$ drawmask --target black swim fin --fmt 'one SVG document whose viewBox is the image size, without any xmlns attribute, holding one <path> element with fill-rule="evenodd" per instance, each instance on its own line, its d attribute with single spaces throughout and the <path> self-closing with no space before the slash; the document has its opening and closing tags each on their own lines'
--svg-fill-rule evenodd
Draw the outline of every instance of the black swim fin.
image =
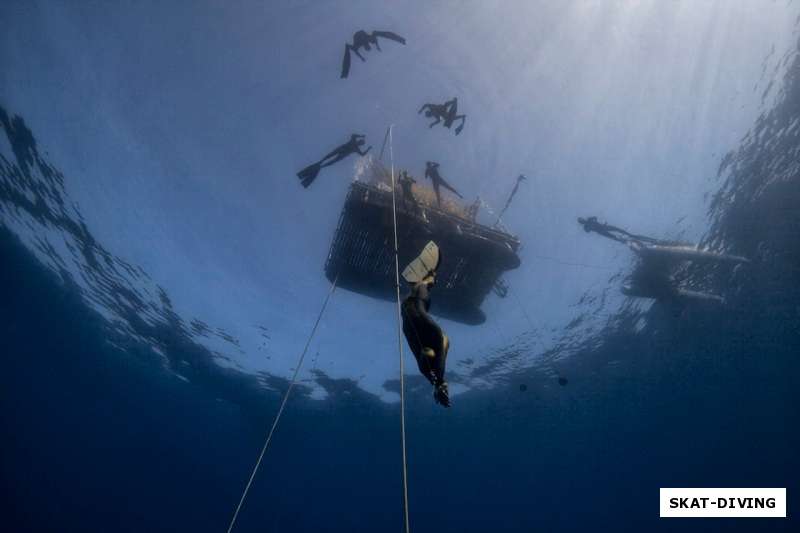
<svg viewBox="0 0 800 533">
<path fill-rule="evenodd" d="M 451 405 L 449 394 L 448 386 L 446 382 L 441 382 L 434 390 L 434 398 L 435 402 L 441 405 L 446 408 L 450 407 Z"/>
<path fill-rule="evenodd" d="M 297 177 L 301 180 L 301 183 L 304 188 L 308 188 L 313 182 L 316 178 L 321 168 L 320 163 L 315 163 L 305 168 L 297 173 Z"/>
<path fill-rule="evenodd" d="M 348 77 L 350 69 L 351 63 L 351 53 L 349 48 L 346 44 L 343 59 L 341 73 L 339 77 L 343 79 Z"/>
</svg>

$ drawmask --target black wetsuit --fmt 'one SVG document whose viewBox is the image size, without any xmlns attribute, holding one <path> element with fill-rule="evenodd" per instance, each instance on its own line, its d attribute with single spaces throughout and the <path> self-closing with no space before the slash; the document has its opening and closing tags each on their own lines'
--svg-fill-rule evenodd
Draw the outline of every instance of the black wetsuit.
<svg viewBox="0 0 800 533">
<path fill-rule="evenodd" d="M 434 190 L 437 199 L 437 203 L 441 208 L 441 203 L 440 186 L 444 187 L 452 192 L 460 198 L 463 198 L 461 194 L 441 177 L 438 172 L 438 164 L 428 164 L 425 174 L 432 182 Z"/>
<path fill-rule="evenodd" d="M 412 185 L 417 182 L 404 171 L 398 181 L 402 189 L 403 195 L 403 204 L 404 208 L 408 209 L 410 204 L 415 211 L 418 207 L 412 189 Z"/>
<path fill-rule="evenodd" d="M 434 321 L 428 313 L 430 306 L 429 288 L 427 283 L 422 282 L 413 285 L 411 292 L 402 303 L 401 310 L 403 325 L 403 331 L 410 348 L 414 355 L 421 373 L 437 390 L 437 401 L 446 406 L 450 405 L 444 378 L 446 358 L 449 344 L 443 331 Z M 425 348 L 430 348 L 434 353 L 433 357 L 423 353 Z M 440 397 L 442 387 L 444 387 L 445 400 Z"/>
<path fill-rule="evenodd" d="M 657 244 L 661 242 L 652 238 L 640 235 L 632 234 L 621 228 L 605 223 L 599 222 L 597 218 L 593 216 L 586 219 L 579 218 L 578 220 L 586 232 L 594 232 L 621 243 L 626 243 L 632 240 L 647 243 Z"/>
</svg>

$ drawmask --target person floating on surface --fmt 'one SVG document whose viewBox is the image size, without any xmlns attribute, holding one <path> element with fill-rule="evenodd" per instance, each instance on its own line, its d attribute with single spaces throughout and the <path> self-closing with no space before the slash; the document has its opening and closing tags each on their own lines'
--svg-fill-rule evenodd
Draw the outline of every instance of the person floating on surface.
<svg viewBox="0 0 800 533">
<path fill-rule="evenodd" d="M 589 232 L 594 232 L 621 243 L 627 243 L 632 240 L 650 243 L 658 243 L 658 240 L 639 235 L 635 235 L 615 226 L 605 223 L 599 222 L 597 217 L 593 216 L 586 218 L 578 218 L 578 222 L 583 226 L 584 231 Z"/>
<path fill-rule="evenodd" d="M 365 135 L 353 134 L 348 142 L 339 146 L 326 155 L 319 161 L 305 168 L 296 174 L 301 181 L 301 184 L 306 188 L 310 186 L 316 178 L 321 168 L 329 166 L 339 161 L 352 154 L 356 153 L 362 156 L 366 155 L 371 150 L 371 145 L 365 150 L 360 149 L 365 143 Z"/>
<path fill-rule="evenodd" d="M 435 243 L 429 242 L 423 251 L 403 272 L 403 276 L 411 288 L 410 293 L 401 304 L 401 312 L 404 334 L 418 365 L 419 371 L 434 386 L 434 401 L 445 407 L 451 407 L 448 385 L 444 377 L 446 360 L 450 344 L 448 337 L 428 313 L 431 304 L 430 291 L 435 283 L 435 278 L 439 263 L 439 250 Z"/>
<path fill-rule="evenodd" d="M 749 262 L 746 258 L 739 256 L 703 249 L 697 246 L 657 239 L 631 233 L 612 225 L 598 222 L 597 217 L 577 218 L 586 232 L 594 232 L 628 246 L 636 255 L 638 259 L 636 266 L 622 289 L 623 294 L 634 297 L 647 298 L 671 302 L 684 302 L 689 300 L 725 303 L 724 297 L 704 292 L 700 292 L 684 287 L 676 278 L 680 265 L 690 261 L 697 263 L 704 262 L 738 264 Z"/>
<path fill-rule="evenodd" d="M 424 111 L 426 117 L 436 119 L 428 126 L 431 128 L 439 123 L 443 121 L 443 126 L 450 129 L 453 124 L 456 120 L 461 120 L 460 125 L 456 127 L 455 134 L 458 135 L 463 129 L 466 117 L 464 114 L 460 115 L 457 114 L 458 106 L 457 98 L 455 97 L 443 104 L 435 104 L 427 103 L 422 105 L 418 112 L 419 115 Z"/>
<path fill-rule="evenodd" d="M 368 33 L 363 30 L 359 30 L 353 36 L 353 40 L 352 44 L 346 42 L 341 73 L 341 78 L 347 78 L 349 74 L 351 63 L 351 53 L 355 53 L 360 60 L 366 61 L 359 51 L 362 47 L 365 51 L 370 51 L 373 44 L 377 50 L 381 51 L 378 41 L 378 37 L 389 39 L 405 45 L 407 40 L 395 33 L 387 31 L 375 31 Z"/>
<path fill-rule="evenodd" d="M 425 177 L 431 179 L 437 200 L 437 205 L 441 207 L 441 203 L 440 186 L 444 187 L 463 199 L 463 196 L 450 185 L 440 176 L 438 171 L 439 163 L 427 161 L 426 166 Z"/>
</svg>

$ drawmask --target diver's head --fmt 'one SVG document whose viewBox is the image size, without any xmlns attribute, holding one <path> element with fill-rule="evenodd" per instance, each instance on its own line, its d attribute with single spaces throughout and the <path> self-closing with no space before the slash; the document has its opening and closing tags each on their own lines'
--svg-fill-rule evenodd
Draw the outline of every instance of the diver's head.
<svg viewBox="0 0 800 533">
<path fill-rule="evenodd" d="M 433 111 L 431 109 L 427 109 L 425 112 L 425 116 L 428 117 L 433 117 Z"/>
<path fill-rule="evenodd" d="M 586 225 L 588 221 L 584 218 L 580 217 L 577 218 L 578 223 L 585 226 Z"/>
</svg>

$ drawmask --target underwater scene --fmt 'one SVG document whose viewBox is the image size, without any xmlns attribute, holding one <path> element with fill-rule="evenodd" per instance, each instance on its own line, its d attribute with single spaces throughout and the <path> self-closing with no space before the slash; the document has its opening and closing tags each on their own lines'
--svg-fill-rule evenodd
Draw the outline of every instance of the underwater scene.
<svg viewBox="0 0 800 533">
<path fill-rule="evenodd" d="M 800 4 L 792 0 L 337 1 L 4 1 L 0 5 L 0 490 L 3 532 L 371 532 L 796 531 L 800 468 Z M 680 488 L 785 489 L 780 517 L 763 517 L 773 499 L 728 500 L 749 515 L 666 517 L 661 489 Z"/>
</svg>

